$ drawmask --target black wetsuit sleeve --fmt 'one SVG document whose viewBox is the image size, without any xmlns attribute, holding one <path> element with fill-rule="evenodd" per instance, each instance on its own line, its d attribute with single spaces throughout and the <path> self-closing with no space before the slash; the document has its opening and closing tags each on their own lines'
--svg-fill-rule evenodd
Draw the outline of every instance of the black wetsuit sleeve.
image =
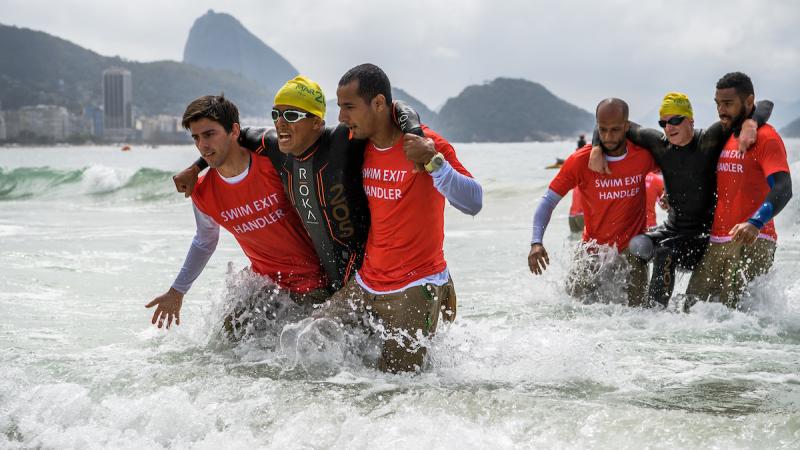
<svg viewBox="0 0 800 450">
<path fill-rule="evenodd" d="M 626 135 L 633 143 L 652 152 L 657 149 L 664 147 L 664 133 L 656 129 L 642 127 L 642 126 L 634 122 L 629 122 L 630 124 L 629 129 Z"/>
<path fill-rule="evenodd" d="M 725 128 L 721 122 L 717 121 L 706 129 L 701 132 L 701 137 L 699 141 L 699 149 L 704 152 L 712 152 L 718 155 L 732 134 L 732 130 Z"/>
<path fill-rule="evenodd" d="M 207 168 L 208 166 L 207 162 L 201 157 L 194 162 L 194 165 L 198 167 L 200 170 L 201 171 Z"/>
<path fill-rule="evenodd" d="M 419 115 L 411 106 L 404 102 L 396 99 L 393 103 L 393 112 L 392 116 L 395 123 L 400 127 L 401 131 L 423 137 L 424 136 Z"/>
<path fill-rule="evenodd" d="M 260 154 L 258 151 L 264 146 L 262 144 L 264 136 L 268 131 L 268 129 L 264 127 L 242 127 L 238 141 L 241 146 L 255 153 Z M 201 171 L 208 167 L 207 163 L 202 157 L 195 161 L 194 165 L 198 167 Z"/>
<path fill-rule="evenodd" d="M 751 117 L 757 122 L 757 126 L 760 127 L 765 124 L 766 124 L 770 117 L 774 106 L 774 102 L 767 100 L 763 100 L 756 103 L 755 111 Z"/>
<path fill-rule="evenodd" d="M 700 146 L 700 151 L 713 151 L 717 153 L 721 151 L 733 132 L 738 133 L 739 130 L 732 130 L 724 127 L 721 122 L 718 121 L 713 124 L 703 131 Z M 754 111 L 750 117 L 756 121 L 758 128 L 766 123 L 771 115 L 774 104 L 768 100 L 757 101 Z"/>
<path fill-rule="evenodd" d="M 241 130 L 238 142 L 243 147 L 253 152 L 256 152 L 264 146 L 264 136 L 268 131 L 268 129 L 264 127 L 243 127 Z"/>
<path fill-rule="evenodd" d="M 786 205 L 793 195 L 792 190 L 792 183 L 790 174 L 787 172 L 776 172 L 771 175 L 773 182 L 771 189 L 767 195 L 765 201 L 771 203 L 773 207 L 773 217 L 777 215 Z"/>
<path fill-rule="evenodd" d="M 632 142 L 638 146 L 645 148 L 651 152 L 664 146 L 663 135 L 661 131 L 654 129 L 646 128 L 632 121 L 629 122 L 630 126 L 626 136 Z M 592 137 L 592 146 L 600 146 L 599 132 L 597 128 L 595 127 Z"/>
</svg>

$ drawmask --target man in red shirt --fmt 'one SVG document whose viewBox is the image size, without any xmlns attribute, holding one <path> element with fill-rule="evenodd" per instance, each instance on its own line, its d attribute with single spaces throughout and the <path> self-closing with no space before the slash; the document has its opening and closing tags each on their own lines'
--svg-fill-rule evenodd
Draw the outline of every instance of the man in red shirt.
<svg viewBox="0 0 800 450">
<path fill-rule="evenodd" d="M 691 301 L 705 300 L 712 296 L 733 309 L 737 306 L 740 294 L 748 282 L 770 270 L 773 261 L 777 238 L 773 217 L 780 212 L 792 196 L 790 173 L 783 141 L 772 126 L 766 124 L 758 129 L 756 144 L 745 153 L 738 152 L 739 142 L 738 136 L 732 135 L 724 146 L 717 165 L 717 201 L 708 249 L 699 267 L 692 275 L 687 292 Z M 754 90 L 750 77 L 740 72 L 733 72 L 723 76 L 717 83 L 715 99 L 720 120 L 725 126 L 736 129 L 750 114 L 754 103 Z"/>
<path fill-rule="evenodd" d="M 629 268 L 627 290 L 629 306 L 643 305 L 647 274 L 644 262 L 626 252 L 631 237 L 643 232 L 646 226 L 645 207 L 645 176 L 656 167 L 652 157 L 646 150 L 634 145 L 624 138 L 628 128 L 628 105 L 620 99 L 606 99 L 599 103 L 596 112 L 597 125 L 602 148 L 614 175 L 605 175 L 594 172 L 587 167 L 592 145 L 587 145 L 570 156 L 550 185 L 534 215 L 533 235 L 528 260 L 530 270 L 535 274 L 541 274 L 549 264 L 549 256 L 543 244 L 543 236 L 553 210 L 559 201 L 572 189 L 577 189 L 581 196 L 585 217 L 583 240 L 587 244 L 589 253 L 597 254 L 601 247 L 610 247 L 623 254 Z M 626 265 L 617 258 L 610 262 L 601 263 L 598 258 L 593 258 L 593 264 L 575 264 L 567 281 L 568 294 L 578 297 L 592 297 L 600 286 L 604 267 L 614 269 Z M 580 256 L 579 261 L 586 260 Z"/>
<path fill-rule="evenodd" d="M 221 225 L 233 235 L 251 262 L 251 271 L 269 278 L 280 288 L 286 290 L 293 301 L 305 307 L 326 297 L 325 280 L 312 244 L 291 204 L 285 195 L 280 177 L 268 159 L 252 157 L 250 152 L 238 144 L 240 129 L 238 111 L 235 105 L 221 96 L 206 96 L 197 99 L 188 105 L 184 114 L 182 125 L 189 130 L 201 155 L 211 168 L 197 183 L 191 194 L 197 226 L 197 231 L 182 268 L 176 280 L 168 291 L 147 304 L 147 308 L 157 306 L 151 322 L 161 328 L 165 320 L 168 329 L 173 320 L 179 325 L 183 298 L 215 250 Z M 238 338 L 240 333 L 232 322 L 237 318 L 228 317 L 225 327 Z"/>
<path fill-rule="evenodd" d="M 443 252 L 445 199 L 462 212 L 475 216 L 482 207 L 482 189 L 458 160 L 454 148 L 443 138 L 423 125 L 425 138 L 411 134 L 403 134 L 391 116 L 391 87 L 388 77 L 380 68 L 371 64 L 362 64 L 351 69 L 341 78 L 337 91 L 337 101 L 340 108 L 339 120 L 350 128 L 354 139 L 367 139 L 362 172 L 364 190 L 367 196 L 371 220 L 362 267 L 348 284 L 334 295 L 316 317 L 367 323 L 384 339 L 379 369 L 392 372 L 420 370 L 426 351 L 424 337 L 435 331 L 441 308 L 444 320 L 453 320 L 456 312 L 456 300 L 454 288 Z"/>
</svg>

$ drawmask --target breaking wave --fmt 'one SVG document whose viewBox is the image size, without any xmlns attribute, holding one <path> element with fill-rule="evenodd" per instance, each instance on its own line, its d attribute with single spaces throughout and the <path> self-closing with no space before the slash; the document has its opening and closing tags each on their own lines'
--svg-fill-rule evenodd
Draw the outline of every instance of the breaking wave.
<svg viewBox="0 0 800 450">
<path fill-rule="evenodd" d="M 113 168 L 100 165 L 95 165 L 76 170 L 55 169 L 47 167 L 22 167 L 9 170 L 0 168 L 0 201 L 92 196 L 103 196 L 119 194 L 132 194 L 135 200 L 148 201 L 176 195 L 171 179 L 173 173 L 149 168 L 141 168 L 137 170 Z"/>
</svg>

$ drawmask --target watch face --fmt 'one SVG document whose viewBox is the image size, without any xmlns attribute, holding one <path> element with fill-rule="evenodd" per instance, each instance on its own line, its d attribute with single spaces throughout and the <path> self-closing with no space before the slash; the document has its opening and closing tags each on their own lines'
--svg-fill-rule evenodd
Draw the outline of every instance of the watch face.
<svg viewBox="0 0 800 450">
<path fill-rule="evenodd" d="M 435 154 L 429 162 L 429 163 L 425 165 L 426 170 L 431 173 L 439 169 L 444 163 L 444 156 L 440 153 Z"/>
</svg>

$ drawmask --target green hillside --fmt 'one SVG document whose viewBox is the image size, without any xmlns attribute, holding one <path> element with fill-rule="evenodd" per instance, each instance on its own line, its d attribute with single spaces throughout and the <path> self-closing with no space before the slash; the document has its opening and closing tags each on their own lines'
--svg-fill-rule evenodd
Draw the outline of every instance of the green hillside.
<svg viewBox="0 0 800 450">
<path fill-rule="evenodd" d="M 24 105 L 53 104 L 64 106 L 76 112 L 86 104 L 102 105 L 102 71 L 111 66 L 123 67 L 132 73 L 134 107 L 143 115 L 165 114 L 180 115 L 187 103 L 198 96 L 223 92 L 239 106 L 243 115 L 265 116 L 273 97 L 256 82 L 230 72 L 198 68 L 192 65 L 170 61 L 143 63 L 125 60 L 118 57 L 105 57 L 67 41 L 42 32 L 0 24 L 0 99 L 3 109 L 16 109 Z"/>
<path fill-rule="evenodd" d="M 442 134 L 450 140 L 462 142 L 500 142 L 545 141 L 563 137 L 570 137 L 593 128 L 594 118 L 592 114 L 555 96 L 540 84 L 521 79 L 498 78 L 488 84 L 469 86 L 456 97 L 449 99 L 439 112 L 437 123 Z"/>
</svg>

